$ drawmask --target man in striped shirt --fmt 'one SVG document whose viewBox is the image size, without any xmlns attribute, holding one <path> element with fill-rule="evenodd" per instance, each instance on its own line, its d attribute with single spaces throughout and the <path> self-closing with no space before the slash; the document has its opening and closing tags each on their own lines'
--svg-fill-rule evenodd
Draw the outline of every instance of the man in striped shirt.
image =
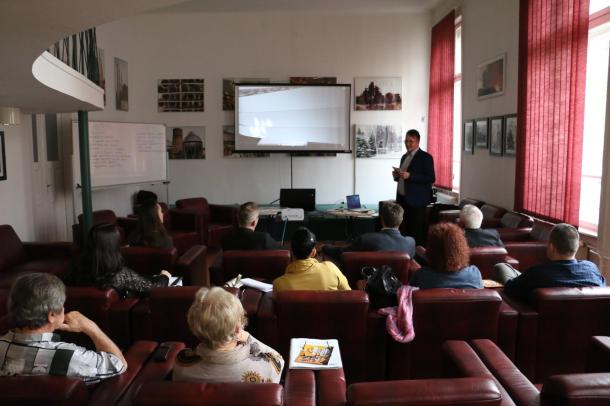
<svg viewBox="0 0 610 406">
<path fill-rule="evenodd" d="M 64 314 L 65 287 L 59 278 L 51 274 L 32 273 L 21 276 L 15 280 L 9 294 L 8 305 L 9 316 L 13 329 L 0 338 L 0 376 L 23 375 L 55 375 L 81 378 L 87 383 L 94 383 L 106 378 L 123 373 L 127 368 L 127 363 L 118 347 L 95 323 L 78 312 L 71 312 Z M 60 342 L 55 330 L 87 334 L 94 344 L 96 352 L 70 343 Z"/>
</svg>

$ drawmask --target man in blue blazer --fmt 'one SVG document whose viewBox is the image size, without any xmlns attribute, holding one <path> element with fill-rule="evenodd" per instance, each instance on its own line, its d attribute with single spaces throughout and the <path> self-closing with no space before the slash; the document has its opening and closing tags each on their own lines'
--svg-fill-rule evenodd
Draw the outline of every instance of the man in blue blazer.
<svg viewBox="0 0 610 406">
<path fill-rule="evenodd" d="M 434 161 L 431 155 L 419 148 L 420 136 L 418 130 L 412 129 L 406 132 L 405 143 L 408 152 L 401 157 L 400 167 L 393 170 L 393 177 L 397 184 L 397 202 L 404 208 L 404 229 L 406 233 L 414 238 L 418 245 L 425 245 L 426 235 L 426 206 L 433 201 L 432 186 L 435 181 Z"/>
<path fill-rule="evenodd" d="M 340 247 L 328 245 L 322 246 L 322 252 L 337 262 L 340 262 L 342 252 L 363 251 L 402 251 L 408 253 L 412 259 L 415 254 L 415 242 L 413 238 L 402 236 L 398 229 L 403 219 L 403 208 L 399 205 L 391 202 L 387 202 L 380 208 L 380 216 L 382 228 L 380 232 L 367 233 L 360 236 L 349 245 L 344 247 Z"/>
</svg>

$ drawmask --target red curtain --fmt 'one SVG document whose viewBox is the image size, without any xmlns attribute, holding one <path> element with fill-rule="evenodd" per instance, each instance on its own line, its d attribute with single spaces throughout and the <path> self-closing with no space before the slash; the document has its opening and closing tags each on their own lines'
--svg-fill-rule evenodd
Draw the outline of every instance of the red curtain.
<svg viewBox="0 0 610 406">
<path fill-rule="evenodd" d="M 580 185 L 582 154 L 587 40 L 588 41 L 589 0 L 520 0 L 520 37 L 518 107 L 518 122 L 515 205 L 516 210 L 525 212 L 544 219 L 577 225 L 579 217 Z"/>
<path fill-rule="evenodd" d="M 454 88 L 455 28 L 455 12 L 453 11 L 432 28 L 429 94 L 428 152 L 434 157 L 436 181 L 436 186 L 452 189 L 452 164 L 453 130 Z"/>
</svg>

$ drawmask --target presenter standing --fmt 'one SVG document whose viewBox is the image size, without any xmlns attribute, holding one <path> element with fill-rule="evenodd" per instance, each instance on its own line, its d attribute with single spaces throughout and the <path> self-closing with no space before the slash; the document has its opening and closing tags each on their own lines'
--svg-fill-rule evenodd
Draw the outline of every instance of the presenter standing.
<svg viewBox="0 0 610 406">
<path fill-rule="evenodd" d="M 426 206 L 433 201 L 432 186 L 435 181 L 434 161 L 431 155 L 419 148 L 420 136 L 418 130 L 412 129 L 406 132 L 405 141 L 407 153 L 402 156 L 399 168 L 394 168 L 392 174 L 394 179 L 397 183 L 397 202 L 404 208 L 404 215 L 403 224 L 406 234 L 413 237 L 418 245 L 424 245 L 426 237 Z"/>
</svg>

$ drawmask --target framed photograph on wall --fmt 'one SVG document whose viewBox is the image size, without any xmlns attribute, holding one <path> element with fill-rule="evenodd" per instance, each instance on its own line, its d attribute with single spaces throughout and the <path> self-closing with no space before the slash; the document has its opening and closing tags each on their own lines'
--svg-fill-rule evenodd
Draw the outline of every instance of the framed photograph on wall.
<svg viewBox="0 0 610 406">
<path fill-rule="evenodd" d="M 490 147 L 489 151 L 490 155 L 498 156 L 502 156 L 503 144 L 503 127 L 504 117 L 502 116 L 490 118 L 489 122 L 490 130 Z"/>
<path fill-rule="evenodd" d="M 4 132 L 0 131 L 0 181 L 5 180 L 7 179 L 6 168 L 6 155 L 5 151 Z"/>
<path fill-rule="evenodd" d="M 488 149 L 488 118 L 483 118 L 481 119 L 475 119 L 475 130 L 474 128 L 475 135 L 475 144 L 476 148 L 483 148 Z"/>
<path fill-rule="evenodd" d="M 477 97 L 479 100 L 504 94 L 505 84 L 506 58 L 506 54 L 501 55 L 485 61 L 478 65 L 477 72 Z"/>
<path fill-rule="evenodd" d="M 503 151 L 504 155 L 509 156 L 516 156 L 517 127 L 517 114 L 505 116 L 504 121 L 504 134 Z"/>
<path fill-rule="evenodd" d="M 463 125 L 463 144 L 464 152 L 472 154 L 474 153 L 474 121 L 470 120 L 471 121 L 465 121 Z"/>
<path fill-rule="evenodd" d="M 385 110 L 402 110 L 402 77 L 357 77 L 354 79 L 355 85 L 354 92 L 355 96 L 354 105 L 354 109 L 358 111 Z"/>
<path fill-rule="evenodd" d="M 116 57 L 114 58 L 115 76 L 115 106 L 116 110 L 125 111 L 129 111 L 129 101 L 128 72 L 128 62 Z"/>
</svg>

